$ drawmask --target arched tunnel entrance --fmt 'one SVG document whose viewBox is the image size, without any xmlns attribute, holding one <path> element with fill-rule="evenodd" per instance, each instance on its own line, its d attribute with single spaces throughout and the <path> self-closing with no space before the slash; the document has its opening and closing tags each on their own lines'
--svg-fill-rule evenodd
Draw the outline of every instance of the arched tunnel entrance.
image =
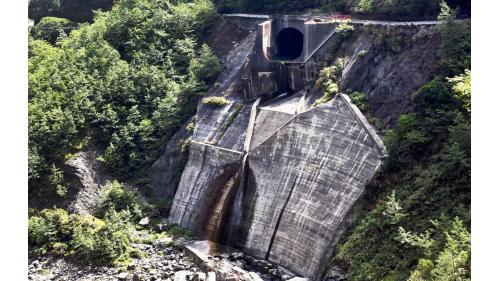
<svg viewBox="0 0 500 281">
<path fill-rule="evenodd" d="M 292 27 L 288 27 L 281 30 L 277 35 L 275 39 L 276 46 L 277 50 L 276 51 L 276 55 L 272 58 L 275 60 L 294 60 L 300 57 L 302 53 L 303 47 L 303 34 L 298 30 Z"/>
</svg>

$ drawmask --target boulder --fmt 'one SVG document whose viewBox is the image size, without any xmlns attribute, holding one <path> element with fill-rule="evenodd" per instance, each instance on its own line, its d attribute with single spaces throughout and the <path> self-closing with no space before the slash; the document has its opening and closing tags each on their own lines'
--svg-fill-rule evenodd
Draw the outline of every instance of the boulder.
<svg viewBox="0 0 500 281">
<path fill-rule="evenodd" d="M 144 226 L 145 226 L 149 225 L 150 221 L 149 217 L 145 217 L 143 218 L 139 221 L 139 225 Z"/>
<path fill-rule="evenodd" d="M 180 270 L 182 271 L 177 271 L 174 275 L 173 281 L 184 281 L 188 280 L 188 276 L 190 273 L 189 271 L 185 270 Z"/>
<path fill-rule="evenodd" d="M 216 276 L 215 272 L 209 272 L 207 276 L 207 281 L 216 281 Z"/>
<path fill-rule="evenodd" d="M 120 273 L 117 275 L 115 276 L 120 280 L 127 280 L 129 274 L 127 272 L 124 272 Z"/>
<path fill-rule="evenodd" d="M 206 279 L 207 278 L 205 273 L 201 272 L 197 272 L 194 274 L 193 281 L 205 281 Z"/>
</svg>

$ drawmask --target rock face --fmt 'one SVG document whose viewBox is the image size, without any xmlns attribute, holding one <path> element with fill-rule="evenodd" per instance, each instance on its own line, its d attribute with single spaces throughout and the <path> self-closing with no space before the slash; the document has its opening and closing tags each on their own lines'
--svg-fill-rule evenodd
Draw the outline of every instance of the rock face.
<svg viewBox="0 0 500 281">
<path fill-rule="evenodd" d="M 321 93 L 306 90 L 325 61 L 332 62 L 335 57 L 343 57 L 345 64 L 342 81 L 345 89 L 362 90 L 367 94 L 373 113 L 390 124 L 399 114 L 408 110 L 411 92 L 431 76 L 435 55 L 430 50 L 427 58 L 417 56 L 420 50 L 436 45 L 436 38 L 430 26 L 398 26 L 391 34 L 404 37 L 406 44 L 398 45 L 390 41 L 379 43 L 377 32 L 385 32 L 385 26 L 371 26 L 375 31 L 361 25 L 348 41 L 343 42 L 334 33 L 323 42 L 306 62 L 293 64 L 270 61 L 264 56 L 263 24 L 233 49 L 229 67 L 220 77 L 220 82 L 207 95 L 226 97 L 231 103 L 215 108 L 200 102 L 188 160 L 172 205 L 169 221 L 191 230 L 200 237 L 238 248 L 246 254 L 281 265 L 301 276 L 319 280 L 324 273 L 334 247 L 349 221 L 348 215 L 367 185 L 381 165 L 386 154 L 385 147 L 376 132 L 346 95 L 342 94 L 321 105 L 313 105 Z M 423 70 L 415 80 L 404 70 Z"/>
<path fill-rule="evenodd" d="M 370 107 L 373 115 L 382 119 L 385 123 L 393 124 L 400 115 L 408 112 L 412 109 L 411 94 L 431 79 L 436 70 L 438 58 L 437 52 L 440 41 L 435 26 L 423 26 L 409 25 L 407 26 L 392 26 L 364 27 L 356 26 L 360 30 L 343 47 L 338 49 L 337 56 L 345 53 L 345 68 L 343 76 L 343 82 L 344 88 L 365 93 L 368 98 Z M 361 51 L 365 55 L 358 55 Z"/>
<path fill-rule="evenodd" d="M 107 183 L 110 179 L 109 175 L 101 162 L 97 160 L 98 156 L 100 155 L 99 151 L 93 148 L 89 148 L 76 154 L 75 158 L 68 160 L 65 164 L 65 175 L 74 192 L 69 196 L 68 209 L 72 212 L 84 214 L 94 214 L 98 205 L 99 193 L 100 188 Z"/>
<path fill-rule="evenodd" d="M 156 195 L 162 198 L 172 198 L 175 194 L 183 169 L 188 157 L 188 152 L 182 148 L 191 136 L 191 134 L 187 128 L 192 121 L 191 119 L 180 127 L 181 128 L 168 142 L 164 152 L 153 164 L 149 170 L 149 179 L 152 187 Z"/>
</svg>

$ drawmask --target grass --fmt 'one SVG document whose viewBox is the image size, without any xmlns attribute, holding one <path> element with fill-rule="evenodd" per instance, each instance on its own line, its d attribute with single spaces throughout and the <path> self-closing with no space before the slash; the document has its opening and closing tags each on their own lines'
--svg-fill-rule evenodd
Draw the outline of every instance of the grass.
<svg viewBox="0 0 500 281">
<path fill-rule="evenodd" d="M 211 106 L 222 107 L 227 105 L 231 102 L 229 100 L 223 97 L 218 97 L 212 96 L 214 97 L 208 97 L 203 99 L 202 102 L 205 105 L 209 105 Z"/>
</svg>

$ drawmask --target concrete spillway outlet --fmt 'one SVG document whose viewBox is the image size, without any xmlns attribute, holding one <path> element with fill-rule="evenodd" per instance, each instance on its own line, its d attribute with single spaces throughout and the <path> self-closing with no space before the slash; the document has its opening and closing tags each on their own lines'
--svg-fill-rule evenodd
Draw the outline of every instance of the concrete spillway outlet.
<svg viewBox="0 0 500 281">
<path fill-rule="evenodd" d="M 281 30 L 277 35 L 275 39 L 277 49 L 276 54 L 273 58 L 273 60 L 278 60 L 287 61 L 294 60 L 300 57 L 303 51 L 304 39 L 303 33 L 294 28 L 289 27 Z"/>
</svg>

